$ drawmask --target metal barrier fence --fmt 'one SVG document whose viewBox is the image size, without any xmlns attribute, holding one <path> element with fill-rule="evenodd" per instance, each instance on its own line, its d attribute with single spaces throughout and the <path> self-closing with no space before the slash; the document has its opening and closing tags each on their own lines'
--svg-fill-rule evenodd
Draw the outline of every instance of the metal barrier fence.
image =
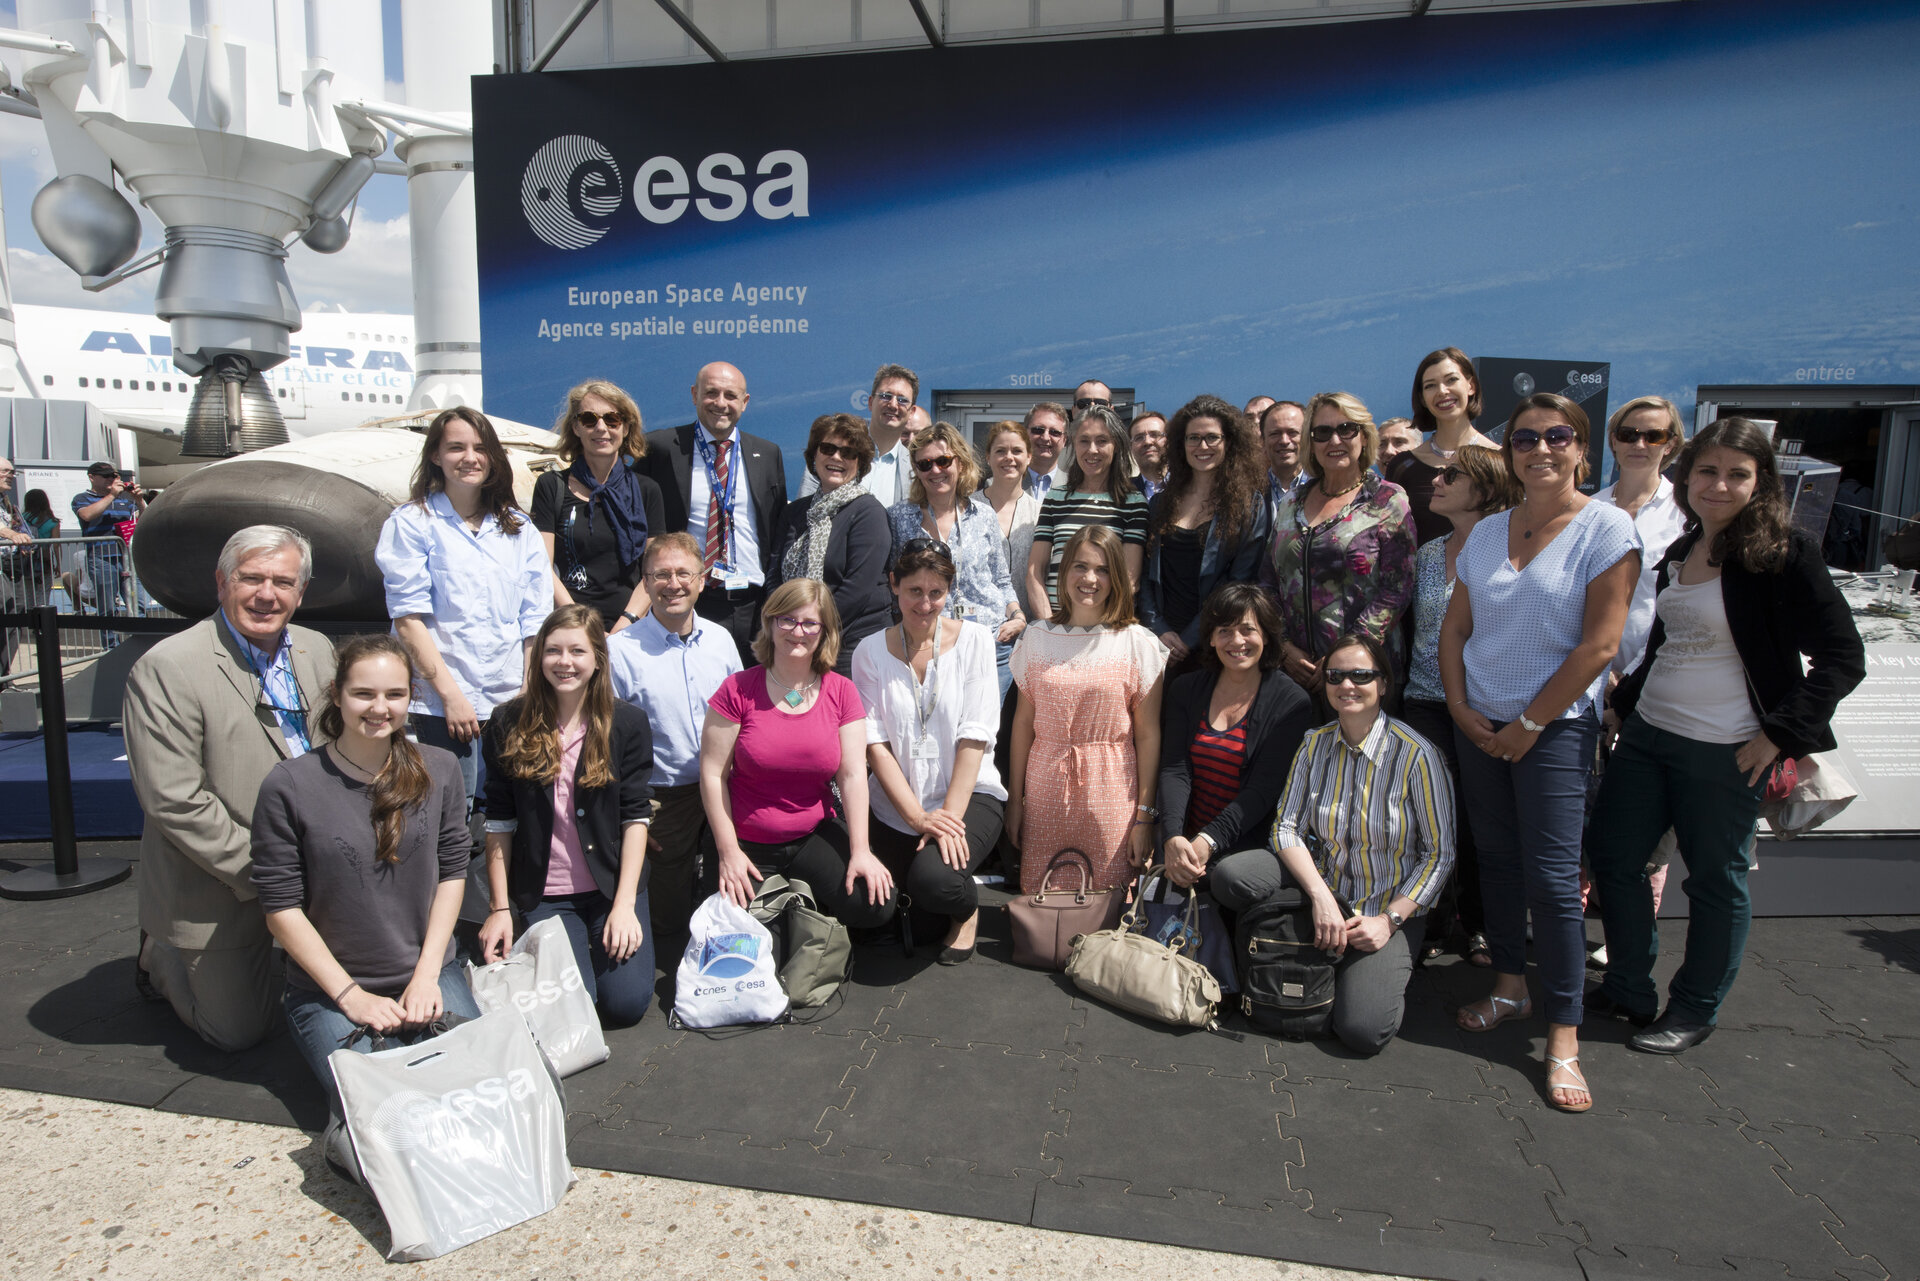
<svg viewBox="0 0 1920 1281">
<path fill-rule="evenodd" d="M 63 622 L 62 656 L 69 666 L 105 652 L 131 629 L 108 627 L 105 619 L 174 618 L 147 594 L 134 573 L 130 546 L 116 535 L 58 537 L 0 550 L 0 613 L 24 614 L 50 605 L 61 615 L 103 620 L 79 626 Z M 0 686 L 31 676 L 38 670 L 31 627 L 8 626 L 0 638 Z"/>
</svg>

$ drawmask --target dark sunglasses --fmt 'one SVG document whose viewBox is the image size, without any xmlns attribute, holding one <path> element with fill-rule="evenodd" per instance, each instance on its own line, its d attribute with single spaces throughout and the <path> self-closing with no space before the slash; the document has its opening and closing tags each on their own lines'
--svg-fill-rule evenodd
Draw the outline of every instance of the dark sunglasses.
<svg viewBox="0 0 1920 1281">
<path fill-rule="evenodd" d="M 1111 407 L 1112 403 L 1110 399 L 1094 397 L 1080 397 L 1073 402 L 1076 409 L 1086 409 L 1097 406 L 1102 407 Z"/>
<path fill-rule="evenodd" d="M 1436 479 L 1441 480 L 1450 485 L 1465 475 L 1464 469 L 1457 465 L 1449 465 L 1437 473 Z"/>
<path fill-rule="evenodd" d="M 1664 444 L 1671 438 L 1668 429 L 1639 429 L 1625 426 L 1614 429 L 1613 436 L 1617 442 L 1632 444 L 1643 440 L 1650 444 Z"/>
<path fill-rule="evenodd" d="M 955 459 L 951 456 L 941 456 L 937 457 L 916 460 L 914 465 L 919 472 L 927 473 L 937 470 L 945 470 L 953 466 Z"/>
<path fill-rule="evenodd" d="M 859 456 L 858 451 L 854 446 L 822 442 L 816 446 L 816 456 L 822 456 L 835 459 L 841 459 L 852 462 L 857 462 Z"/>
<path fill-rule="evenodd" d="M 1330 668 L 1325 670 L 1325 678 L 1327 686 L 1336 686 L 1350 681 L 1353 685 L 1363 687 L 1374 683 L 1380 675 L 1379 670 L 1371 668 L 1353 669 Z"/>
<path fill-rule="evenodd" d="M 592 411 L 580 410 L 575 414 L 575 423 L 581 428 L 590 430 L 603 421 L 609 428 L 618 428 L 624 425 L 624 415 L 618 411 L 596 413 Z"/>
<path fill-rule="evenodd" d="M 919 536 L 909 540 L 901 547 L 899 555 L 903 556 L 921 551 L 930 550 L 951 559 L 951 551 L 947 542 L 924 536 Z"/>
<path fill-rule="evenodd" d="M 1350 440 L 1360 435 L 1362 430 L 1360 425 L 1349 421 L 1336 424 L 1318 425 L 1311 428 L 1311 439 L 1318 443 L 1325 443 L 1333 439 L 1336 434 L 1343 440 Z"/>
<path fill-rule="evenodd" d="M 1574 442 L 1576 435 L 1572 428 L 1562 425 L 1549 427 L 1544 433 L 1529 428 L 1516 430 L 1511 435 L 1511 441 L 1514 452 L 1519 453 L 1531 452 L 1543 441 L 1551 450 L 1563 450 Z"/>
</svg>

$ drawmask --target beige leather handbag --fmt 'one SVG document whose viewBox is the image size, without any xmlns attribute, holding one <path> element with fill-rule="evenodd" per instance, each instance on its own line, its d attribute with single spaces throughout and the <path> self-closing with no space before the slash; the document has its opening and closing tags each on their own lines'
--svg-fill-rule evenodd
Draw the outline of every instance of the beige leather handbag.
<svg viewBox="0 0 1920 1281">
<path fill-rule="evenodd" d="M 1145 921 L 1144 907 L 1138 894 L 1117 927 L 1077 936 L 1065 972 L 1083 992 L 1115 1007 L 1176 1026 L 1209 1027 L 1221 997 L 1218 981 L 1204 966 L 1182 954 L 1190 941 L 1197 944 L 1199 933 L 1197 895 L 1188 894 L 1183 927 L 1164 944 L 1139 931 Z M 1144 875 L 1148 878 L 1165 870 L 1157 865 Z"/>
</svg>

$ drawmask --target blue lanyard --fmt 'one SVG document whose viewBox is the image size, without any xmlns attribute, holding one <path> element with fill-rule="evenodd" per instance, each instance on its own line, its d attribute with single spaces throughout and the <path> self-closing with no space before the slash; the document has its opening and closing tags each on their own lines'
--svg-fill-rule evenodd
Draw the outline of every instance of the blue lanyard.
<svg viewBox="0 0 1920 1281">
<path fill-rule="evenodd" d="M 286 674 L 295 692 L 295 707 L 281 707 L 269 686 L 269 678 L 279 664 L 281 656 L 288 652 L 289 643 L 284 633 L 279 647 L 268 660 L 264 669 L 255 662 L 256 648 L 236 631 L 222 614 L 222 620 L 239 645 L 244 660 L 260 684 L 260 703 L 275 714 L 276 723 L 281 723 L 283 733 L 290 729 L 298 738 L 303 751 L 312 751 L 312 744 L 308 733 L 306 708 L 298 705 L 301 701 L 301 693 L 289 659 Z"/>
<path fill-rule="evenodd" d="M 697 431 L 696 440 L 711 492 L 720 491 L 720 509 L 726 522 L 727 540 L 725 567 L 730 570 L 737 567 L 737 528 L 734 517 L 733 504 L 741 463 L 737 428 L 734 435 L 735 457 L 733 465 L 729 468 L 725 488 L 722 492 L 717 483 L 717 456 L 713 442 Z"/>
</svg>

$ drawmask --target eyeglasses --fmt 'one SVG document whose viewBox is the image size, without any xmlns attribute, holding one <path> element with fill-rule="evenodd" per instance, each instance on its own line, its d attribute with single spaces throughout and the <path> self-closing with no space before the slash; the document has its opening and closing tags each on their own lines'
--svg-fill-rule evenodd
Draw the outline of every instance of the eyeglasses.
<svg viewBox="0 0 1920 1281">
<path fill-rule="evenodd" d="M 1514 453 L 1530 453 L 1544 441 L 1549 449 L 1557 451 L 1565 449 L 1574 442 L 1576 435 L 1572 428 L 1564 425 L 1549 427 L 1544 433 L 1528 428 L 1515 430 L 1510 437 Z"/>
<path fill-rule="evenodd" d="M 651 580 L 658 582 L 683 582 L 690 583 L 696 579 L 696 574 L 685 569 L 657 569 L 649 570 L 647 577 Z"/>
<path fill-rule="evenodd" d="M 1622 426 L 1614 430 L 1613 437 L 1618 442 L 1628 444 L 1644 441 L 1650 444 L 1665 444 L 1670 438 L 1670 432 L 1666 429 L 1640 429 Z"/>
<path fill-rule="evenodd" d="M 1083 410 L 1095 407 L 1111 407 L 1112 402 L 1109 398 L 1091 397 L 1080 397 L 1073 402 L 1074 408 Z"/>
<path fill-rule="evenodd" d="M 591 430 L 598 424 L 603 422 L 610 428 L 621 428 L 625 422 L 624 415 L 618 411 L 599 413 L 583 410 L 576 412 L 575 424 L 584 430 Z"/>
<path fill-rule="evenodd" d="M 816 446 L 816 456 L 822 456 L 832 459 L 841 459 L 851 462 L 857 461 L 859 456 L 857 450 L 854 446 L 822 442 Z"/>
<path fill-rule="evenodd" d="M 780 616 L 771 620 L 777 629 L 804 637 L 811 637 L 820 633 L 823 624 L 818 620 L 804 620 L 789 616 Z"/>
<path fill-rule="evenodd" d="M 1335 686 L 1350 682 L 1359 688 L 1373 684 L 1378 678 L 1380 674 L 1378 670 L 1373 668 L 1351 669 L 1330 668 L 1325 670 L 1325 678 L 1327 686 Z"/>
<path fill-rule="evenodd" d="M 1207 449 L 1220 446 L 1224 441 L 1224 436 L 1220 434 L 1191 434 L 1186 437 L 1186 442 L 1189 446 Z"/>
<path fill-rule="evenodd" d="M 954 466 L 955 460 L 952 456 L 940 456 L 932 458 L 920 459 L 915 461 L 915 468 L 922 473 L 929 473 L 936 470 L 945 470 Z"/>
<path fill-rule="evenodd" d="M 1444 482 L 1450 485 L 1465 475 L 1464 469 L 1457 465 L 1449 465 L 1436 474 L 1436 479 Z"/>
<path fill-rule="evenodd" d="M 926 550 L 930 550 L 951 558 L 951 551 L 947 542 L 924 536 L 920 536 L 909 540 L 900 548 L 900 555 L 902 556 Z"/>
<path fill-rule="evenodd" d="M 889 403 L 902 407 L 911 407 L 914 402 L 913 398 L 907 395 L 884 391 L 871 394 L 871 400 L 884 403 Z"/>
<path fill-rule="evenodd" d="M 1326 443 L 1338 435 L 1341 440 L 1351 440 L 1360 435 L 1362 431 L 1362 425 L 1348 421 L 1335 424 L 1316 425 L 1311 428 L 1311 439 L 1317 443 Z"/>
</svg>

